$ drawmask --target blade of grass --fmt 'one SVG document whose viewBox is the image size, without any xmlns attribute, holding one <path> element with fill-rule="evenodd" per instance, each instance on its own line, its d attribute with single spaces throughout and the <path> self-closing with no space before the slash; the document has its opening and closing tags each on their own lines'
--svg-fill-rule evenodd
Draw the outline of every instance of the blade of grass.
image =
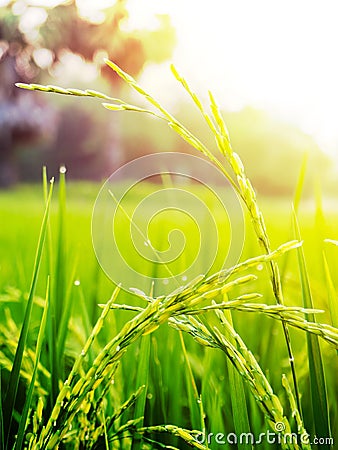
<svg viewBox="0 0 338 450">
<path fill-rule="evenodd" d="M 146 335 L 141 338 L 139 350 L 139 354 L 138 369 L 136 381 L 136 386 L 144 386 L 146 387 L 142 393 L 140 394 L 135 403 L 134 420 L 140 419 L 140 426 L 142 427 L 144 423 L 147 389 L 148 385 L 149 371 L 150 342 L 151 337 L 150 335 Z M 132 446 L 132 450 L 137 450 L 141 449 L 141 440 L 137 437 L 133 439 Z"/>
<path fill-rule="evenodd" d="M 6 448 L 8 448 L 11 435 L 11 427 L 17 393 L 24 350 L 28 334 L 33 303 L 34 296 L 42 257 L 47 231 L 47 227 L 51 200 L 53 189 L 54 180 L 51 180 L 51 184 L 48 197 L 42 222 L 40 230 L 40 234 L 37 247 L 31 284 L 24 318 L 21 330 L 18 344 L 14 359 L 4 403 L 5 407 L 4 412 L 4 429 L 7 434 L 6 439 Z"/>
<path fill-rule="evenodd" d="M 305 152 L 302 160 L 301 167 L 299 173 L 296 187 L 294 195 L 293 202 L 294 208 L 297 214 L 299 207 L 304 187 L 305 178 L 307 170 L 309 156 L 307 152 Z"/>
<path fill-rule="evenodd" d="M 232 416 L 234 424 L 235 434 L 238 436 L 244 435 L 251 431 L 245 393 L 243 380 L 241 376 L 235 368 L 231 361 L 227 357 L 227 364 L 229 380 L 229 385 L 231 386 L 230 393 L 232 409 Z M 233 326 L 232 311 L 219 311 L 218 312 L 220 316 L 229 323 L 232 328 Z M 238 449 L 241 450 L 248 448 L 252 448 L 252 445 L 241 442 L 238 445 Z M 237 345 L 235 341 L 230 335 L 228 338 L 233 345 Z M 223 301 L 227 301 L 225 297 Z"/>
<path fill-rule="evenodd" d="M 307 332 L 307 344 L 308 352 L 309 372 L 313 419 L 317 436 L 331 437 L 327 392 L 322 356 L 318 337 Z M 303 301 L 304 308 L 309 308 L 313 309 L 313 303 L 309 281 L 309 276 L 307 270 L 303 248 L 297 248 L 298 260 Z M 294 222 L 294 231 L 297 238 L 301 238 L 300 229 L 295 211 L 293 216 Z M 315 322 L 315 314 L 307 314 L 307 320 Z M 332 447 L 328 444 L 324 444 L 323 448 L 328 450 Z"/>
<path fill-rule="evenodd" d="M 21 417 L 17 434 L 17 439 L 15 443 L 14 450 L 21 450 L 24 441 L 25 433 L 25 429 L 27 425 L 27 421 L 33 395 L 38 368 L 44 337 L 47 318 L 47 313 L 49 306 L 49 277 L 47 281 L 46 296 L 46 302 L 43 313 L 37 340 L 34 365 L 32 376 L 25 402 Z"/>
<path fill-rule="evenodd" d="M 299 173 L 297 182 L 293 198 L 293 206 L 296 213 L 298 215 L 299 207 L 304 187 L 304 183 L 307 169 L 308 161 L 308 154 L 306 151 L 303 156 L 301 167 Z M 289 261 L 289 254 L 286 254 L 283 260 L 283 264 L 281 270 L 281 281 L 284 281 L 288 263 Z M 294 234 L 293 227 L 293 220 L 291 212 L 290 229 L 290 238 L 291 240 Z"/>
<path fill-rule="evenodd" d="M 155 395 L 160 405 L 159 409 L 162 419 L 163 423 L 167 423 L 167 408 L 165 396 L 165 387 L 163 377 L 163 370 L 162 363 L 159 358 L 159 346 L 158 341 L 156 337 L 152 335 L 151 339 L 152 339 L 151 347 L 152 351 L 152 368 L 154 372 L 153 376 L 156 381 L 153 385 L 153 389 L 155 390 Z M 163 339 L 163 334 L 161 336 Z"/>
<path fill-rule="evenodd" d="M 69 309 L 65 309 L 66 287 L 66 259 L 65 221 L 66 207 L 66 169 L 64 165 L 59 168 L 58 217 L 58 226 L 55 267 L 53 274 L 54 285 L 52 286 L 53 290 L 52 302 L 53 306 L 51 310 L 53 343 L 55 346 L 53 350 L 52 373 L 52 404 L 54 404 L 59 391 L 59 380 L 65 377 L 64 370 L 64 359 L 60 358 L 63 341 L 65 334 L 63 326 L 64 322 L 63 315 L 69 313 Z M 60 323 L 62 326 L 62 334 L 60 338 L 59 331 Z"/>
<path fill-rule="evenodd" d="M 188 393 L 188 400 L 191 425 L 192 429 L 200 429 L 204 434 L 206 431 L 206 427 L 205 427 L 203 407 L 201 397 L 198 391 L 195 379 L 185 344 L 182 331 L 179 331 L 180 342 L 185 362 L 185 369 L 186 381 Z"/>
<path fill-rule="evenodd" d="M 59 325 L 64 311 L 64 300 L 66 292 L 65 282 L 66 278 L 65 238 L 65 224 L 66 190 L 66 168 L 61 165 L 59 172 L 59 200 L 58 204 L 59 210 L 58 212 L 59 216 L 57 243 L 57 255 L 55 277 L 55 285 L 56 319 L 57 324 Z"/>
<path fill-rule="evenodd" d="M 51 276 L 54 272 L 53 255 L 53 246 L 52 239 L 51 224 L 48 222 L 47 230 L 47 234 L 45 248 L 47 264 L 47 272 L 50 276 L 50 304 L 48 311 L 46 328 L 47 332 L 48 352 L 46 348 L 47 362 L 46 367 L 48 368 L 51 375 L 48 401 L 47 412 L 52 410 L 56 400 L 58 392 L 58 379 L 57 372 L 58 368 L 57 359 L 57 338 L 55 314 L 54 287 L 54 276 Z M 48 195 L 48 180 L 47 169 L 44 165 L 43 170 L 43 188 L 45 203 L 47 203 Z"/>
<path fill-rule="evenodd" d="M 337 295 L 332 279 L 329 267 L 326 258 L 325 254 L 323 252 L 323 257 L 325 277 L 328 295 L 329 313 L 330 311 L 331 322 L 332 326 L 333 326 L 337 328 L 338 326 L 338 306 Z M 337 348 L 337 352 L 338 354 L 338 350 Z"/>
<path fill-rule="evenodd" d="M 324 250 L 324 241 L 326 233 L 326 226 L 323 208 L 322 193 L 321 188 L 320 181 L 317 176 L 315 180 L 315 202 L 316 206 L 315 213 L 315 234 L 316 238 L 315 243 L 316 249 L 319 255 L 322 255 Z M 318 264 L 316 269 L 321 280 L 325 278 L 324 267 L 319 257 L 318 259 Z"/>
<path fill-rule="evenodd" d="M 88 312 L 86 301 L 83 290 L 81 285 L 76 286 L 79 292 L 79 300 L 80 304 L 81 318 L 83 325 L 85 336 L 89 336 L 91 332 L 92 327 L 90 318 Z M 88 351 L 88 357 L 89 363 L 91 366 L 93 359 L 94 361 L 94 353 L 92 348 L 90 347 Z"/>
<path fill-rule="evenodd" d="M 149 381 L 149 373 L 150 351 L 151 339 L 150 335 L 146 335 L 141 337 L 140 345 L 139 350 L 139 359 L 137 376 L 136 381 L 136 386 L 145 386 L 144 390 L 137 398 L 135 403 L 134 420 L 138 420 L 141 427 L 144 425 L 145 408 L 146 404 L 146 398 L 148 389 Z M 138 437 L 134 437 L 132 443 L 132 450 L 141 450 L 141 439 Z M 154 288 L 154 284 L 152 284 L 151 291 L 150 295 L 153 295 Z"/>
<path fill-rule="evenodd" d="M 60 361 L 62 360 L 62 356 L 64 353 L 66 339 L 68 330 L 68 326 L 71 315 L 71 306 L 72 308 L 71 295 L 72 289 L 74 286 L 75 271 L 76 273 L 77 264 L 74 262 L 72 271 L 70 275 L 68 284 L 64 300 L 64 305 L 63 314 L 62 314 L 58 329 L 57 348 L 57 360 Z"/>
</svg>

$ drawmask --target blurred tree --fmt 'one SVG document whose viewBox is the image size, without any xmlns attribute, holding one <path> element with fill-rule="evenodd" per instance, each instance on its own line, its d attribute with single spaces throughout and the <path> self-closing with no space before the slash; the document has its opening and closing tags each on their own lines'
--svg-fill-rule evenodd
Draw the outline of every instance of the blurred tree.
<svg viewBox="0 0 338 450">
<path fill-rule="evenodd" d="M 20 79 L 26 82 L 30 82 L 39 71 L 32 59 L 32 48 L 27 42 L 18 27 L 18 18 L 11 14 L 2 12 L 0 26 L 0 186 L 7 186 L 16 180 L 18 176 L 14 150 L 19 143 L 32 140 L 42 133 L 43 123 L 47 128 L 50 115 L 45 105 L 37 101 L 37 97 L 31 96 L 15 88 L 14 83 Z"/>
<path fill-rule="evenodd" d="M 78 55 L 83 61 L 94 64 L 98 73 L 107 79 L 115 92 L 120 89 L 120 79 L 103 64 L 103 56 L 113 60 L 132 75 L 136 76 L 142 69 L 146 61 L 150 60 L 160 62 L 170 56 L 175 43 L 175 33 L 167 17 L 159 17 L 159 28 L 154 30 L 134 30 L 129 32 L 123 31 L 123 26 L 128 20 L 127 0 L 117 0 L 108 8 L 101 10 L 95 9 L 94 3 L 87 15 L 81 8 L 81 2 L 71 1 L 48 1 L 11 0 L 0 11 L 0 186 L 5 186 L 15 182 L 19 175 L 16 162 L 18 149 L 24 145 L 37 145 L 44 137 L 44 147 L 47 140 L 58 142 L 78 128 L 76 122 L 81 120 L 77 114 L 67 115 L 67 123 L 63 120 L 58 121 L 47 99 L 33 93 L 27 93 L 14 87 L 15 82 L 38 82 L 46 79 L 46 75 L 52 75 L 54 68 L 58 66 L 66 54 Z M 77 148 L 72 148 L 72 161 L 75 166 L 74 155 L 79 155 L 78 163 L 88 160 L 88 148 L 87 157 L 81 158 L 81 137 L 78 133 L 77 139 L 71 141 Z M 99 158 L 109 158 L 106 151 Z M 60 152 L 60 157 L 64 158 L 68 154 Z M 67 160 L 59 161 L 67 164 Z"/>
</svg>

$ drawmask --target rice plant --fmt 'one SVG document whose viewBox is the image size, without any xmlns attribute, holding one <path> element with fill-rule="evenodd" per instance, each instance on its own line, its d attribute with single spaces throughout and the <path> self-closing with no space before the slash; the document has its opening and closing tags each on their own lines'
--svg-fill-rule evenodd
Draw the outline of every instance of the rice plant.
<svg viewBox="0 0 338 450">
<path fill-rule="evenodd" d="M 0 411 L 0 450 L 72 448 L 78 449 L 221 448 L 273 448 L 298 449 L 333 448 L 337 422 L 335 361 L 328 365 L 328 358 L 338 346 L 336 295 L 330 267 L 324 252 L 325 286 L 331 323 L 321 322 L 322 307 L 317 307 L 310 283 L 297 216 L 297 200 L 293 217 L 294 239 L 273 249 L 263 215 L 254 190 L 239 156 L 231 147 L 229 135 L 220 110 L 210 92 L 210 114 L 183 77 L 173 67 L 173 73 L 197 106 L 215 138 L 219 158 L 131 77 L 110 61 L 106 61 L 109 67 L 151 104 L 151 109 L 135 106 L 92 90 L 67 89 L 51 86 L 17 84 L 20 88 L 99 99 L 108 110 L 146 113 L 163 120 L 188 143 L 215 164 L 238 194 L 246 208 L 262 252 L 259 256 L 249 255 L 237 264 L 211 274 L 203 274 L 166 295 L 155 296 L 152 288 L 148 294 L 135 289 L 136 298 L 123 292 L 116 285 L 108 302 L 98 302 L 101 313 L 93 325 L 86 307 L 82 307 L 80 317 L 72 312 L 76 264 L 66 254 L 65 209 L 66 197 L 65 168 L 60 168 L 57 238 L 49 217 L 53 183 L 48 191 L 47 174 L 44 170 L 45 213 L 42 221 L 30 291 L 26 303 L 19 292 L 19 302 L 25 309 L 21 329 L 17 327 L 10 308 L 4 309 L 6 315 L 1 336 L 5 336 L 6 328 L 12 330 L 11 339 L 2 339 L 0 351 L 1 384 Z M 298 260 L 299 281 L 293 295 L 304 300 L 302 305 L 285 303 L 283 290 L 288 288 L 288 280 L 280 275 L 279 262 L 294 254 Z M 240 316 L 243 322 L 260 317 L 272 328 L 258 330 L 260 336 L 252 341 L 242 338 Z M 36 286 L 43 255 L 46 263 L 45 298 L 36 298 Z M 276 324 L 280 325 L 283 337 L 273 355 L 269 354 L 270 334 Z M 299 350 L 293 330 L 300 330 L 306 338 L 306 352 Z M 268 275 L 261 290 L 256 269 L 264 264 Z M 28 334 L 38 316 L 36 339 L 28 343 Z M 263 356 L 280 363 L 267 369 Z M 261 356 L 257 353 L 257 344 L 268 349 Z M 14 301 L 15 294 L 11 291 L 6 301 Z M 334 239 L 326 238 L 326 244 L 338 244 Z M 301 186 L 294 197 L 300 199 Z M 87 292 L 80 291 L 83 299 Z M 286 355 L 288 363 L 282 362 Z"/>
</svg>

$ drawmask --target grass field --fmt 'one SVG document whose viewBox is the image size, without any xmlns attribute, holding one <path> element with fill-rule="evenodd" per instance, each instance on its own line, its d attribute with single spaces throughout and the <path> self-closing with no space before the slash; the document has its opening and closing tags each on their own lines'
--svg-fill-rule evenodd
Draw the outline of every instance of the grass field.
<svg viewBox="0 0 338 450">
<path fill-rule="evenodd" d="M 238 424 L 234 415 L 236 406 L 232 393 L 234 375 L 227 363 L 227 358 L 218 350 L 201 346 L 189 336 L 184 336 L 164 323 L 159 329 L 135 342 L 124 355 L 102 409 L 107 417 L 145 383 L 146 397 L 142 397 L 121 416 L 121 424 L 145 414 L 143 426 L 170 424 L 189 429 L 201 430 L 200 398 L 204 409 L 206 427 L 209 433 L 234 433 Z M 68 184 L 66 210 L 63 220 L 62 260 L 65 265 L 57 276 L 60 282 L 59 291 L 69 299 L 58 301 L 70 304 L 68 328 L 59 377 L 64 381 L 75 358 L 80 352 L 85 340 L 101 311 L 97 304 L 106 303 L 114 289 L 112 282 L 106 277 L 96 261 L 91 241 L 91 213 L 100 186 L 93 184 Z M 1 355 L 3 379 L 7 379 L 6 370 L 13 355 L 24 313 L 44 206 L 42 186 L 21 186 L 13 190 L 0 192 L 1 226 L 0 230 L 1 292 Z M 282 385 L 282 374 L 286 374 L 291 383 L 289 364 L 281 325 L 278 321 L 258 313 L 233 311 L 232 318 L 235 328 L 259 363 L 275 393 L 281 400 L 290 423 L 294 421 L 286 392 Z M 331 269 L 333 283 L 337 282 L 336 266 L 338 250 L 333 244 L 322 244 L 322 237 L 333 238 L 338 216 L 331 210 L 326 212 L 326 227 L 315 220 L 315 212 L 309 203 L 301 208 L 300 222 L 315 308 L 324 309 L 326 313 L 318 315 L 318 322 L 331 323 L 328 300 L 330 294 L 323 269 L 322 250 L 324 250 Z M 292 328 L 291 335 L 305 424 L 310 435 L 316 436 L 311 403 L 306 333 Z M 273 248 L 292 238 L 291 213 L 288 200 L 261 199 Z M 322 341 L 321 346 L 326 377 L 332 434 L 337 437 L 337 408 L 338 388 L 336 376 L 338 367 L 336 353 L 333 347 Z M 282 275 L 286 305 L 303 306 L 296 250 L 279 258 Z M 102 332 L 83 364 L 82 370 L 86 371 L 100 349 L 115 336 L 125 322 L 133 317 L 136 313 L 115 310 L 109 313 Z M 257 292 L 263 295 L 259 302 L 273 304 L 273 297 L 267 272 L 260 262 L 244 273 L 256 274 L 258 280 L 231 290 L 231 299 L 247 292 Z M 264 417 L 248 387 L 244 384 L 243 391 L 246 398 L 243 417 L 247 416 L 250 431 L 257 436 L 266 429 Z M 47 371 L 50 363 L 42 352 L 41 363 L 46 366 L 38 372 L 33 408 L 37 407 L 38 397 L 44 398 L 44 418 L 48 415 L 51 381 Z M 152 432 L 147 435 L 148 445 L 155 448 L 171 444 L 184 449 L 186 445 L 180 437 Z M 34 307 L 27 347 L 33 353 L 41 318 L 41 300 L 37 299 Z M 59 218 L 58 195 L 55 191 L 50 217 L 52 248 L 58 249 Z M 34 356 L 26 354 L 23 363 L 17 415 L 24 400 Z M 250 221 L 247 221 L 247 235 L 241 260 L 261 254 L 252 233 Z M 43 259 L 36 294 L 40 299 L 44 298 L 48 270 L 46 254 Z M 117 302 L 132 305 L 141 305 L 138 298 L 122 291 Z M 210 438 L 210 448 L 237 448 L 228 443 L 219 444 Z M 82 423 L 82 444 L 77 448 L 85 448 L 86 432 L 91 440 L 93 436 Z M 129 448 L 128 441 L 121 441 L 108 448 Z M 276 444 L 263 443 L 257 448 L 276 448 Z M 208 312 L 207 320 L 215 321 Z M 163 229 L 163 224 L 159 223 L 159 230 Z M 102 420 L 98 416 L 96 426 Z M 251 448 L 244 445 L 238 448 Z"/>
</svg>

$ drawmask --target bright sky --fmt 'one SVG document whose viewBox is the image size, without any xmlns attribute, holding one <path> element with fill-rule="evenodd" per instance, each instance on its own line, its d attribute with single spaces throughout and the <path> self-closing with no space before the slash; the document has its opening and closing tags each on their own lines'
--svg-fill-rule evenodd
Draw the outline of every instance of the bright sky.
<svg viewBox="0 0 338 450">
<path fill-rule="evenodd" d="M 153 28 L 157 25 L 156 14 L 170 14 L 177 34 L 177 45 L 173 57 L 173 61 L 195 90 L 202 96 L 208 89 L 212 90 L 220 104 L 227 109 L 239 109 L 247 105 L 267 110 L 277 117 L 297 125 L 304 131 L 313 136 L 323 149 L 338 159 L 338 0 L 210 0 L 206 1 L 188 0 L 127 0 L 127 6 L 130 12 L 129 28 Z M 141 78 L 141 83 L 157 96 L 170 105 L 182 91 L 170 73 L 169 62 L 160 66 L 147 65 Z M 114 0 L 77 0 L 78 5 L 92 18 L 96 18 L 94 9 L 114 4 Z M 58 4 L 61 0 L 20 0 L 16 2 L 18 8 L 28 4 L 35 7 L 30 10 L 38 18 L 38 6 Z M 0 0 L 0 4 L 6 4 L 9 0 Z M 37 53 L 36 58 L 45 56 Z"/>
<path fill-rule="evenodd" d="M 314 136 L 323 149 L 338 158 L 338 4 L 336 0 L 313 1 L 309 0 L 285 0 L 281 1 L 261 0 L 209 0 L 205 2 L 193 0 L 129 0 L 128 5 L 131 12 L 131 25 L 135 27 L 153 26 L 155 13 L 169 12 L 177 32 L 178 44 L 172 59 L 183 74 L 199 93 L 211 88 L 221 104 L 229 109 L 238 109 L 248 104 L 268 110 L 276 116 L 298 125 L 304 131 Z M 142 77 L 142 82 L 169 102 L 173 97 L 174 84 L 170 79 L 166 69 L 148 67 Z"/>
</svg>

